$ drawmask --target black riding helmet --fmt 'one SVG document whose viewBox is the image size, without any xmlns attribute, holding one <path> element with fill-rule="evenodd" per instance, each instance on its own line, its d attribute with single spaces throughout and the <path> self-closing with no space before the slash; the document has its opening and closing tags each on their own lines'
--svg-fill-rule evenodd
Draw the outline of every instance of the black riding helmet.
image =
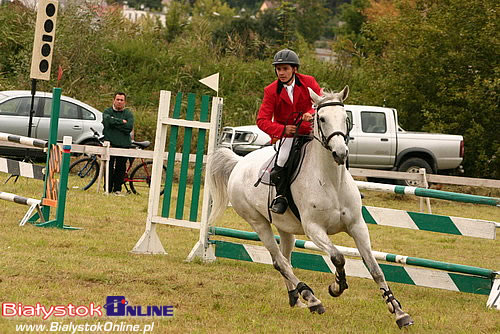
<svg viewBox="0 0 500 334">
<path fill-rule="evenodd" d="M 289 64 L 298 68 L 300 65 L 299 58 L 295 52 L 289 49 L 284 49 L 277 52 L 274 57 L 272 65 L 285 64 Z"/>
</svg>

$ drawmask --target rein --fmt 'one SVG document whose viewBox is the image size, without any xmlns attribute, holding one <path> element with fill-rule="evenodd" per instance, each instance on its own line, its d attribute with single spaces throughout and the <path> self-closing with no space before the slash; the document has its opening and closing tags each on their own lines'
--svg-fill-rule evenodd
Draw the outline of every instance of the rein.
<svg viewBox="0 0 500 334">
<path fill-rule="evenodd" d="M 329 106 L 340 106 L 344 107 L 344 103 L 333 101 L 335 102 L 330 102 L 318 105 L 316 108 L 315 118 L 321 138 L 321 139 L 313 135 L 314 139 L 318 140 L 325 149 L 330 150 L 328 146 L 329 141 L 335 136 L 338 135 L 342 136 L 344 138 L 344 142 L 347 144 L 349 140 L 350 123 L 347 119 L 346 123 L 348 131 L 346 134 L 341 131 L 335 131 L 326 137 L 320 124 L 318 118 L 318 113 L 321 108 Z"/>
</svg>

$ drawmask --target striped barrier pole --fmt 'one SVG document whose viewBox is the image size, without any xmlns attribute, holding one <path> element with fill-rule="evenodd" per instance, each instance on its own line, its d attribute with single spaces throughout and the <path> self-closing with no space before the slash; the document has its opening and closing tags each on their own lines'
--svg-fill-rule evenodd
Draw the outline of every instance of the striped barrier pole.
<svg viewBox="0 0 500 334">
<path fill-rule="evenodd" d="M 20 222 L 20 226 L 24 226 L 34 211 L 36 211 L 41 218 L 44 222 L 41 210 L 41 200 L 34 199 L 25 197 L 10 193 L 0 191 L 0 200 L 5 200 L 13 202 L 18 204 L 31 206 Z"/>
<path fill-rule="evenodd" d="M 34 147 L 45 148 L 48 146 L 48 142 L 44 140 L 37 139 L 29 137 L 20 136 L 7 133 L 0 132 L 0 141 L 7 141 L 17 143 Z"/>
<path fill-rule="evenodd" d="M 497 302 L 496 287 L 500 282 L 499 278 L 491 278 L 466 274 L 456 273 L 416 267 L 408 267 L 392 264 L 388 264 L 380 263 L 379 265 L 387 281 L 425 287 L 434 288 L 485 295 L 491 295 L 487 302 L 493 305 Z M 256 245 L 251 245 L 235 243 L 219 240 L 211 240 L 210 242 L 215 244 L 215 256 L 217 257 L 266 264 L 272 264 L 271 256 L 265 247 Z M 323 255 L 293 251 L 291 257 L 291 263 L 294 268 L 309 270 L 328 273 L 335 273 L 335 268 L 328 255 Z M 346 258 L 345 270 L 347 276 L 372 279 L 372 277 L 362 260 Z"/>
<path fill-rule="evenodd" d="M 395 227 L 404 228 L 450 234 L 496 240 L 496 229 L 500 223 L 478 219 L 456 217 L 415 212 L 394 209 L 366 206 L 362 206 L 362 216 L 366 224 L 372 224 Z"/>
<path fill-rule="evenodd" d="M 42 180 L 44 180 L 45 175 L 44 174 L 44 166 L 35 165 L 33 164 L 6 158 L 0 158 L 0 172 L 2 172 L 16 176 L 20 176 Z"/>
<path fill-rule="evenodd" d="M 454 264 L 445 262 L 405 256 L 382 252 L 372 251 L 376 259 L 390 262 L 437 269 L 453 272 L 480 276 L 492 279 L 496 276 L 496 272 L 492 270 L 464 265 Z M 260 241 L 259 236 L 254 232 L 242 231 L 228 228 L 216 227 L 211 227 L 210 232 L 214 235 L 224 236 L 246 240 Z M 321 251 L 312 241 L 296 240 L 295 243 L 295 247 L 312 250 Z M 355 248 L 336 246 L 344 255 L 351 256 L 360 257 L 359 251 Z M 279 243 L 280 237 L 275 235 L 275 238 Z"/>
<path fill-rule="evenodd" d="M 421 197 L 425 197 L 448 200 L 453 201 L 467 203 L 479 204 L 495 206 L 500 206 L 500 198 L 457 193 L 437 190 L 405 186 L 392 185 L 375 183 L 360 181 L 355 181 L 359 189 L 377 190 L 390 193 L 412 195 Z"/>
<path fill-rule="evenodd" d="M 36 205 L 36 204 L 40 205 L 41 201 L 39 200 L 25 197 L 10 193 L 0 191 L 0 199 L 9 201 L 24 205 Z"/>
</svg>

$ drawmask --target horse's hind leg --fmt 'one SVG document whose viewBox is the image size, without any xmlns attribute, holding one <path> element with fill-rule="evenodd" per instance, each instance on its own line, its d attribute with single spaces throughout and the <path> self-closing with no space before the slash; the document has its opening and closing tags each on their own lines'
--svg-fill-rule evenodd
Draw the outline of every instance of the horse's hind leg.
<svg viewBox="0 0 500 334">
<path fill-rule="evenodd" d="M 335 278 L 334 282 L 330 285 L 328 289 L 331 296 L 335 297 L 339 297 L 348 287 L 346 279 L 345 268 L 345 259 L 343 255 L 334 245 L 331 241 L 326 232 L 322 227 L 312 224 L 308 224 L 306 232 L 307 236 L 314 242 L 314 244 L 324 251 L 329 255 L 332 262 L 336 269 L 335 274 Z"/>
<path fill-rule="evenodd" d="M 391 313 L 395 314 L 396 322 L 399 328 L 409 326 L 413 324 L 413 320 L 407 313 L 403 311 L 400 303 L 394 296 L 387 283 L 385 277 L 372 252 L 368 229 L 364 223 L 360 223 L 351 229 L 349 233 L 354 239 L 357 247 L 368 269 L 374 280 L 382 291 L 382 296 L 387 305 L 388 309 Z"/>
<path fill-rule="evenodd" d="M 295 235 L 282 231 L 278 229 L 280 237 L 280 243 L 279 247 L 282 254 L 287 260 L 291 266 L 291 254 L 294 246 L 295 240 Z M 289 303 L 291 307 L 308 307 L 300 299 L 299 293 L 296 287 L 293 283 L 283 276 L 285 284 L 286 285 L 289 298 Z"/>
<path fill-rule="evenodd" d="M 320 314 L 324 313 L 325 310 L 320 300 L 315 297 L 311 288 L 304 283 L 298 280 L 298 279 L 294 274 L 289 260 L 282 254 L 274 237 L 274 235 L 270 225 L 267 221 L 259 222 L 261 221 L 249 221 L 249 222 L 257 233 L 266 248 L 270 253 L 273 263 L 274 268 L 279 271 L 287 283 L 287 289 L 292 289 L 288 296 L 298 294 L 307 301 L 307 306 L 311 312 L 316 312 Z"/>
</svg>

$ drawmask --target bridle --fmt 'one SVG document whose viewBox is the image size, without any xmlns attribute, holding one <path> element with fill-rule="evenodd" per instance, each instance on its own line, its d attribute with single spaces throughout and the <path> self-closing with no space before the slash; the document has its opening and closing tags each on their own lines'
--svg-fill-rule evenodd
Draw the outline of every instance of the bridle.
<svg viewBox="0 0 500 334">
<path fill-rule="evenodd" d="M 348 118 L 346 119 L 347 133 L 340 131 L 335 131 L 327 137 L 324 133 L 319 121 L 318 116 L 319 118 L 319 110 L 324 107 L 331 106 L 339 106 L 344 107 L 344 104 L 341 102 L 332 101 L 334 102 L 329 102 L 322 104 L 316 105 L 316 111 L 314 115 L 315 119 L 315 123 L 317 124 L 320 136 L 320 138 L 314 137 L 314 139 L 318 140 L 326 149 L 331 150 L 328 146 L 329 141 L 335 136 L 338 135 L 342 136 L 346 145 L 348 144 L 349 140 L 349 133 L 352 128 L 352 121 Z"/>
</svg>

